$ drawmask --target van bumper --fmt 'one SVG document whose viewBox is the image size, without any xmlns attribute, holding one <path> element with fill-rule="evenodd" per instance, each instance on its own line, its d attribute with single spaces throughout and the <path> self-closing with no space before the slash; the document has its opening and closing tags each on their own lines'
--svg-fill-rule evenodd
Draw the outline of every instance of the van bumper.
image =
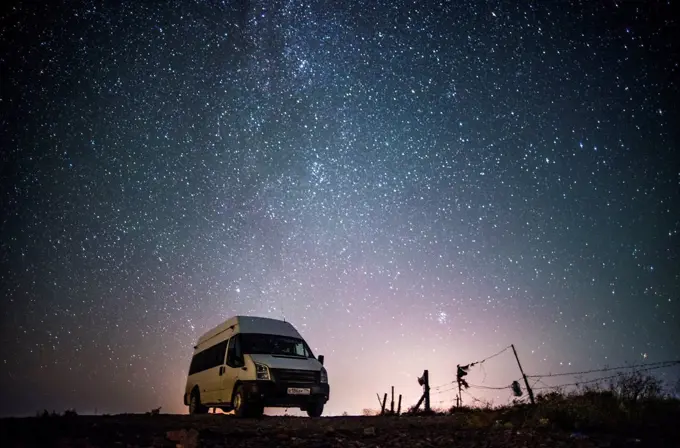
<svg viewBox="0 0 680 448">
<path fill-rule="evenodd" d="M 330 389 L 328 383 L 306 384 L 293 384 L 281 383 L 270 381 L 246 381 L 241 383 L 248 398 L 248 399 L 258 402 L 265 406 L 274 407 L 303 407 L 308 403 L 320 401 L 324 403 L 328 402 Z M 288 394 L 288 387 L 299 388 L 310 388 L 310 395 L 294 395 Z"/>
</svg>

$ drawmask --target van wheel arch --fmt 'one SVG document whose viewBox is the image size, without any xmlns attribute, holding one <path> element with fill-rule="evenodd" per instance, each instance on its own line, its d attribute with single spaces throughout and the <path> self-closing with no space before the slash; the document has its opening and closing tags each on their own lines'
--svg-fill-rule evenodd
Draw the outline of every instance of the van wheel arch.
<svg viewBox="0 0 680 448">
<path fill-rule="evenodd" d="M 195 395 L 199 397 L 200 399 L 200 390 L 198 386 L 199 385 L 194 385 L 189 394 L 189 402 L 191 399 L 191 397 Z"/>
<path fill-rule="evenodd" d="M 189 400 L 190 412 L 191 410 L 191 400 L 192 402 L 194 396 L 196 397 L 198 401 L 197 406 L 194 413 L 197 414 L 204 414 L 209 412 L 209 408 L 207 408 L 203 405 L 201 404 L 200 399 L 200 390 L 196 384 L 192 389 L 190 393 Z"/>
</svg>

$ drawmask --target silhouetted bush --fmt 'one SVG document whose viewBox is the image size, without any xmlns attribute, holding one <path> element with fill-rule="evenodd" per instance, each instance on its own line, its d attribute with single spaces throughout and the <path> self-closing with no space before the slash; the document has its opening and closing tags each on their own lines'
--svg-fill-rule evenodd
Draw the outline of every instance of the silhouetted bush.
<svg viewBox="0 0 680 448">
<path fill-rule="evenodd" d="M 525 427 L 555 429 L 574 431 L 609 431 L 621 434 L 628 434 L 641 431 L 661 433 L 675 430 L 680 418 L 680 401 L 670 393 L 664 393 L 664 385 L 658 378 L 638 372 L 630 372 L 616 377 L 606 385 L 598 384 L 583 386 L 570 393 L 558 388 L 537 394 L 535 398 L 536 405 L 516 402 L 509 406 L 492 407 L 490 403 L 482 403 L 481 407 L 453 407 L 448 412 L 461 418 L 455 421 L 462 427 L 475 428 L 513 428 Z"/>
<path fill-rule="evenodd" d="M 49 418 L 70 417 L 74 417 L 78 415 L 75 409 L 69 409 L 65 410 L 63 414 L 60 414 L 53 410 L 51 413 L 45 408 L 42 412 L 38 411 L 36 414 L 37 417 L 42 418 Z"/>
<path fill-rule="evenodd" d="M 664 393 L 664 386 L 662 381 L 655 377 L 638 371 L 618 374 L 606 385 L 596 384 L 579 387 L 576 391 L 567 393 L 559 389 L 536 395 L 536 406 L 529 407 L 525 420 L 526 424 L 555 427 L 560 429 L 585 431 L 592 430 L 604 430 L 625 433 L 653 428 L 673 428 L 680 419 L 680 401 L 669 394 Z"/>
<path fill-rule="evenodd" d="M 412 415 L 426 416 L 441 415 L 446 413 L 445 409 L 437 408 L 432 408 L 427 412 L 422 406 L 416 410 L 414 405 L 407 410 L 407 414 Z M 388 413 L 386 409 L 386 414 Z"/>
</svg>

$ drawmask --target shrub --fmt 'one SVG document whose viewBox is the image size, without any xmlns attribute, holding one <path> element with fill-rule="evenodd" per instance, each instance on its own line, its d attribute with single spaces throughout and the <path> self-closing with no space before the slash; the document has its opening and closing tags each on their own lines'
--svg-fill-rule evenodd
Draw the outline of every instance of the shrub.
<svg viewBox="0 0 680 448">
<path fill-rule="evenodd" d="M 645 374 L 639 371 L 634 371 L 627 373 L 621 373 L 614 379 L 610 383 L 610 391 L 614 392 L 624 402 L 635 403 L 639 400 L 643 400 L 658 399 L 663 397 L 664 383 L 659 379 L 651 375 Z"/>
<path fill-rule="evenodd" d="M 680 400 L 674 399 L 663 393 L 663 382 L 654 376 L 644 374 L 638 370 L 633 372 L 622 373 L 611 379 L 607 387 L 597 384 L 590 384 L 579 387 L 573 392 L 567 393 L 559 389 L 536 395 L 536 406 L 532 408 L 527 423 L 542 426 L 551 426 L 569 430 L 604 430 L 620 432 L 628 432 L 651 427 L 662 427 L 671 428 L 673 419 L 680 419 Z"/>
</svg>

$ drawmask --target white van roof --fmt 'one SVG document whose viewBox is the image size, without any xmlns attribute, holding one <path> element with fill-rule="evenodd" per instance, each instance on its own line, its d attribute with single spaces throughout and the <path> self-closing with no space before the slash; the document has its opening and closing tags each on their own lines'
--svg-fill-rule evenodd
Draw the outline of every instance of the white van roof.
<svg viewBox="0 0 680 448">
<path fill-rule="evenodd" d="M 196 346 L 198 346 L 212 338 L 233 327 L 233 334 L 240 333 L 251 333 L 272 334 L 299 338 L 303 338 L 294 327 L 288 322 L 281 320 L 269 318 L 252 316 L 235 316 L 226 320 L 226 321 L 203 334 L 198 340 Z"/>
</svg>

